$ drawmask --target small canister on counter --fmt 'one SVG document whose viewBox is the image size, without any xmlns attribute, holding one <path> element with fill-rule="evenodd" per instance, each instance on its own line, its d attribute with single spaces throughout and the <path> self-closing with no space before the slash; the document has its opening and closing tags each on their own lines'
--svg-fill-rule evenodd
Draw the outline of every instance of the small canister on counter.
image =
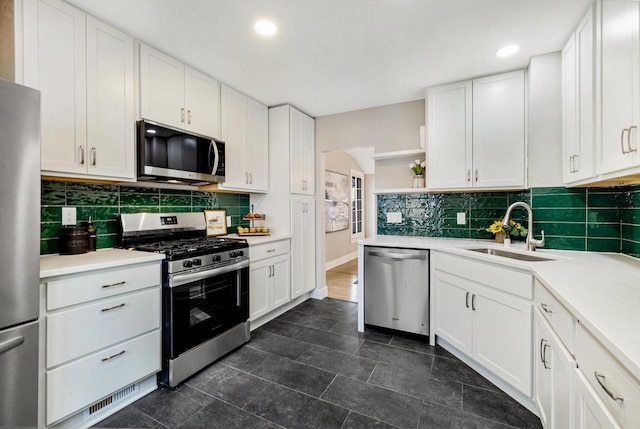
<svg viewBox="0 0 640 429">
<path fill-rule="evenodd" d="M 96 230 L 92 222 L 92 218 L 90 216 L 88 222 L 83 222 L 82 225 L 87 229 L 88 235 L 88 251 L 96 251 L 96 238 L 97 240 Z"/>
<path fill-rule="evenodd" d="M 60 229 L 59 246 L 59 251 L 60 255 L 67 255 L 80 254 L 88 252 L 89 244 L 87 226 L 75 226 L 73 227 L 64 227 Z"/>
</svg>

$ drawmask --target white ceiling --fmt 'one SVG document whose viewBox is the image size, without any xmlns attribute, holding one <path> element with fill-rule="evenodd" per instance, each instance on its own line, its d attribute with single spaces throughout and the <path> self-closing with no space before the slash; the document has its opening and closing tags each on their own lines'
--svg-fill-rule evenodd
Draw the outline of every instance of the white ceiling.
<svg viewBox="0 0 640 429">
<path fill-rule="evenodd" d="M 132 35 L 270 106 L 290 103 L 313 116 L 319 116 L 424 98 L 424 87 L 525 67 L 531 56 L 560 50 L 592 0 L 181 0 L 67 0 Z M 260 18 L 270 19 L 278 25 L 278 34 L 267 39 L 253 32 L 253 23 Z M 494 55 L 497 49 L 513 42 L 521 45 L 520 53 L 508 59 L 499 59 Z"/>
</svg>

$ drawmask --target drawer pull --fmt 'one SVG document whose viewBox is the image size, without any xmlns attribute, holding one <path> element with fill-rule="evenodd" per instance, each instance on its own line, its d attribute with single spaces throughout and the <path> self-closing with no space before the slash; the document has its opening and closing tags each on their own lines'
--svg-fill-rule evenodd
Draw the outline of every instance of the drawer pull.
<svg viewBox="0 0 640 429">
<path fill-rule="evenodd" d="M 550 310 L 548 305 L 544 303 L 541 303 L 540 305 L 542 309 L 545 313 L 552 314 L 553 312 L 554 311 Z"/>
<path fill-rule="evenodd" d="M 612 392 L 604 385 L 603 380 L 607 377 L 603 374 L 601 374 L 596 371 L 594 371 L 594 375 L 598 383 L 607 394 L 610 398 L 616 401 L 624 401 L 623 397 Z"/>
<path fill-rule="evenodd" d="M 122 350 L 122 351 L 111 356 L 104 358 L 101 359 L 102 362 L 108 361 L 120 356 L 124 354 L 125 352 L 125 350 Z"/>
<path fill-rule="evenodd" d="M 472 310 L 474 311 L 476 310 L 475 301 L 476 295 L 474 294 L 473 293 L 471 302 L 472 306 Z"/>
<path fill-rule="evenodd" d="M 549 369 L 552 367 L 548 366 L 547 367 L 547 362 L 546 357 L 547 347 L 551 347 L 546 340 L 543 339 L 541 342 L 542 348 L 542 362 L 545 369 Z"/>
<path fill-rule="evenodd" d="M 276 249 L 271 249 L 267 250 L 267 253 L 271 253 L 276 251 Z"/>
<path fill-rule="evenodd" d="M 127 282 L 125 281 L 120 281 L 122 282 L 112 283 L 114 284 L 103 285 L 102 288 L 108 288 L 117 286 L 122 285 L 123 285 Z"/>
<path fill-rule="evenodd" d="M 467 291 L 466 293 L 465 302 L 466 308 L 469 308 L 469 298 L 470 292 Z"/>
<path fill-rule="evenodd" d="M 125 303 L 121 303 L 121 304 L 112 307 L 106 308 L 101 310 L 101 312 L 105 312 L 110 311 L 115 309 L 120 308 L 125 306 Z"/>
</svg>

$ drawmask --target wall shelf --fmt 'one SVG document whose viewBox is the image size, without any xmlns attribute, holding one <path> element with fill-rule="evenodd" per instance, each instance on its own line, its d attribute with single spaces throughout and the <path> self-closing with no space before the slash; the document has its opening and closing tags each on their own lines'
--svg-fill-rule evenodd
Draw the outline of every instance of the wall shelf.
<svg viewBox="0 0 640 429">
<path fill-rule="evenodd" d="M 396 159 L 407 158 L 411 158 L 415 156 L 424 157 L 426 153 L 426 149 L 419 148 L 419 149 L 404 150 L 400 151 L 386 152 L 375 153 L 372 157 L 372 159 L 377 160 Z"/>
</svg>

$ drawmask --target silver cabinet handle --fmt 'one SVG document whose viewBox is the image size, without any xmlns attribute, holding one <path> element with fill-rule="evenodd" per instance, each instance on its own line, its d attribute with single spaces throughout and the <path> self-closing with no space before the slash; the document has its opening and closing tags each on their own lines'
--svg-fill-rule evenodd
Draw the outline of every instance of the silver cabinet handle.
<svg viewBox="0 0 640 429">
<path fill-rule="evenodd" d="M 120 308 L 125 306 L 125 303 L 121 303 L 121 304 L 111 307 L 107 308 L 101 310 L 101 312 L 107 312 L 115 309 Z"/>
<path fill-rule="evenodd" d="M 188 117 L 187 123 L 190 124 L 191 124 L 191 118 L 192 118 L 191 114 L 191 110 L 189 109 L 187 113 L 187 119 Z"/>
<path fill-rule="evenodd" d="M 82 166 L 85 162 L 85 147 L 86 146 L 82 145 L 80 147 L 80 155 L 81 153 L 80 163 Z"/>
<path fill-rule="evenodd" d="M 472 310 L 475 311 L 476 309 L 475 305 L 475 301 L 476 295 L 474 294 L 473 293 L 471 302 L 472 304 Z"/>
<path fill-rule="evenodd" d="M 544 344 L 545 340 L 543 339 L 540 340 L 539 352 L 541 361 L 544 365 L 545 361 L 543 353 Z M 545 367 L 546 369 L 546 364 Z"/>
<path fill-rule="evenodd" d="M 184 123 L 185 121 L 185 109 L 183 108 L 181 108 L 181 122 Z"/>
<path fill-rule="evenodd" d="M 475 169 L 475 182 L 478 182 L 478 169 Z"/>
<path fill-rule="evenodd" d="M 596 371 L 594 371 L 594 375 L 598 383 L 607 394 L 610 398 L 616 401 L 624 401 L 624 397 L 621 396 L 616 394 L 611 391 L 604 385 L 603 380 L 607 377 L 603 374 L 601 374 Z"/>
<path fill-rule="evenodd" d="M 637 126 L 631 126 L 628 133 L 627 140 L 628 144 L 629 152 L 636 152 L 637 150 L 634 143 L 633 147 L 632 148 L 631 141 L 631 130 L 636 129 L 637 129 Z"/>
<path fill-rule="evenodd" d="M 470 182 L 471 180 L 471 169 L 467 169 L 467 182 Z"/>
<path fill-rule="evenodd" d="M 95 147 L 93 147 L 91 148 L 92 156 L 92 165 L 95 166 L 97 161 L 97 152 Z"/>
<path fill-rule="evenodd" d="M 276 249 L 275 248 L 267 250 L 267 253 L 271 253 L 276 251 Z"/>
<path fill-rule="evenodd" d="M 545 369 L 550 369 L 550 366 L 547 366 L 547 362 L 546 357 L 547 347 L 551 347 L 548 343 L 547 341 L 543 340 L 544 344 L 542 348 L 542 351 L 543 365 Z"/>
<path fill-rule="evenodd" d="M 102 362 L 108 361 L 113 359 L 124 354 L 127 351 L 123 350 L 122 351 L 111 356 L 104 358 L 101 359 Z"/>
<path fill-rule="evenodd" d="M 545 313 L 552 314 L 553 312 L 554 311 L 550 310 L 548 304 L 542 303 L 541 302 L 540 306 Z"/>
<path fill-rule="evenodd" d="M 17 337 L 4 342 L 0 343 L 0 354 L 2 354 L 11 350 L 23 344 L 24 342 L 24 338 L 23 336 L 19 336 Z"/>
<path fill-rule="evenodd" d="M 470 292 L 466 292 L 465 302 L 466 308 L 469 308 L 469 298 Z"/>
<path fill-rule="evenodd" d="M 104 285 L 100 286 L 103 288 L 109 288 L 117 286 L 126 284 L 126 281 L 120 281 L 120 282 Z"/>
<path fill-rule="evenodd" d="M 248 174 L 249 173 L 245 172 L 245 184 L 248 184 L 249 183 L 248 178 Z"/>
<path fill-rule="evenodd" d="M 577 173 L 579 168 L 578 166 L 578 162 L 579 156 L 577 153 L 575 156 L 574 154 L 574 172 Z"/>
<path fill-rule="evenodd" d="M 626 128 L 622 130 L 621 135 L 621 149 L 623 154 L 629 153 L 625 150 L 624 141 L 624 134 L 630 130 Z"/>
<path fill-rule="evenodd" d="M 249 173 L 249 184 L 252 184 L 252 173 Z"/>
</svg>

